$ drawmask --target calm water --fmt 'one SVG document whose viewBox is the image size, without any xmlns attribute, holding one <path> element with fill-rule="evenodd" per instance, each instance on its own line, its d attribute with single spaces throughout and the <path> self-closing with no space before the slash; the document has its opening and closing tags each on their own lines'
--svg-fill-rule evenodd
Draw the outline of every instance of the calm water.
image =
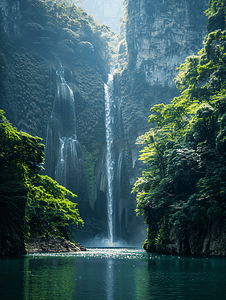
<svg viewBox="0 0 226 300">
<path fill-rule="evenodd" d="M 106 299 L 113 300 L 121 299 L 125 300 L 138 299 L 162 299 L 171 300 L 183 299 L 190 300 L 196 299 L 211 300 L 226 299 L 226 258 L 196 258 L 165 255 L 148 254 L 142 250 L 132 249 L 90 249 L 86 252 L 69 254 L 44 254 L 29 255 L 14 259 L 0 259 L 0 299 L 21 300 L 56 300 L 89 299 L 96 300 Z"/>
</svg>

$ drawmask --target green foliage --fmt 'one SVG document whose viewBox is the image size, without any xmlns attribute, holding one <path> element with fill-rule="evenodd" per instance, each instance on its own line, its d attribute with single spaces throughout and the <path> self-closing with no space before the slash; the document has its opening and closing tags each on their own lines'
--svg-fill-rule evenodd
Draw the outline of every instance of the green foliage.
<svg viewBox="0 0 226 300">
<path fill-rule="evenodd" d="M 69 228 L 69 224 L 83 225 L 84 223 L 80 216 L 77 207 L 76 209 L 77 203 L 73 202 L 66 198 L 68 195 L 71 199 L 77 197 L 77 196 L 59 184 L 48 176 L 42 176 L 38 175 L 38 176 L 32 179 L 28 187 L 28 205 L 27 214 L 29 221 L 29 225 L 31 229 L 31 232 L 36 232 L 40 235 L 45 236 L 51 234 L 56 236 L 60 236 L 72 239 L 72 237 Z"/>
<path fill-rule="evenodd" d="M 76 207 L 77 204 L 69 200 L 67 197 L 71 199 L 77 196 L 47 176 L 41 176 L 38 174 L 42 167 L 44 160 L 44 146 L 41 142 L 41 138 L 32 136 L 23 132 L 19 132 L 8 122 L 4 116 L 4 112 L 0 109 L 0 164 L 1 170 L 0 179 L 0 220 L 2 228 L 1 235 L 6 232 L 16 236 L 20 236 L 22 241 L 32 233 L 37 233 L 41 235 L 46 235 L 51 234 L 67 238 L 71 238 L 70 233 L 69 224 L 83 225 L 83 222 Z"/>
<path fill-rule="evenodd" d="M 0 225 L 1 229 L 0 234 L 0 253 L 7 254 L 14 254 L 25 253 L 25 246 L 24 239 L 29 233 L 28 228 L 25 222 L 25 213 L 27 200 L 28 184 L 29 178 L 37 176 L 43 162 L 44 148 L 40 138 L 31 136 L 23 132 L 19 132 L 8 122 L 4 116 L 4 112 L 0 109 L 0 170 Z"/>
<path fill-rule="evenodd" d="M 1 156 L 0 154 L 2 169 L 3 167 L 5 171 L 3 175 L 7 176 L 7 173 L 11 173 L 13 170 L 13 175 L 15 179 L 21 179 L 24 181 L 27 176 L 33 177 L 33 176 L 37 175 L 41 168 L 41 164 L 43 163 L 44 150 L 44 146 L 41 142 L 41 138 L 32 136 L 28 134 L 23 132 L 19 132 L 8 122 L 4 116 L 4 112 L 0 109 L 0 118 L 1 152 Z"/>
<path fill-rule="evenodd" d="M 54 42 L 62 53 L 70 56 L 76 53 L 78 57 L 87 60 L 91 64 L 98 61 L 98 64 L 101 69 L 102 73 L 107 72 L 110 65 L 111 55 L 111 49 L 110 42 L 112 35 L 109 27 L 104 25 L 99 25 L 95 20 L 79 7 L 76 6 L 74 1 L 72 2 L 61 0 L 34 0 L 19 0 L 23 2 L 23 7 L 26 7 L 26 13 L 29 13 L 29 18 L 22 23 L 31 34 L 30 38 L 34 40 L 35 44 L 39 45 L 45 43 L 51 47 L 53 41 Z M 92 47 L 84 48 L 84 42 L 89 45 Z"/>
<path fill-rule="evenodd" d="M 40 170 L 43 162 L 44 150 L 44 146 L 41 142 L 40 138 L 32 136 L 23 132 L 19 132 L 8 122 L 4 116 L 4 112 L 0 109 L 0 137 L 1 153 L 0 151 L 1 183 L 1 204 L 5 203 L 9 206 L 11 205 L 17 208 L 16 202 L 21 198 L 22 202 L 26 199 L 27 193 L 27 184 L 28 178 L 35 177 Z"/>
<path fill-rule="evenodd" d="M 147 238 L 144 242 L 143 244 L 143 248 L 148 252 L 151 252 L 154 248 L 155 238 L 156 234 L 154 230 L 153 229 L 149 227 L 149 228 L 146 229 L 147 233 Z"/>
<path fill-rule="evenodd" d="M 214 31 L 218 29 L 225 30 L 226 28 L 226 24 L 225 20 L 226 14 L 226 4 L 225 0 L 210 0 L 209 3 L 209 7 L 205 12 L 208 17 L 209 17 L 208 21 L 208 25 L 207 27 L 209 32 Z"/>
<path fill-rule="evenodd" d="M 167 244 L 167 243 L 169 239 L 169 231 L 168 224 L 164 215 L 163 218 L 158 224 L 158 233 L 155 239 L 155 243 L 157 251 L 159 249 L 164 249 Z"/>
<path fill-rule="evenodd" d="M 209 16 L 211 16 L 218 13 L 219 11 L 220 10 L 225 7 L 226 3 L 225 0 L 210 0 L 209 3 L 209 7 L 206 11 L 206 15 Z"/>
<path fill-rule="evenodd" d="M 193 224 L 204 219 L 209 221 L 226 214 L 226 131 L 226 69 L 225 65 L 226 51 L 226 31 L 216 30 L 208 35 L 205 40 L 205 46 L 198 54 L 188 57 L 179 68 L 180 72 L 176 79 L 176 85 L 182 93 L 168 105 L 160 104 L 154 106 L 148 121 L 155 126 L 139 138 L 137 142 L 146 145 L 141 152 L 140 159 L 146 164 L 146 168 L 133 187 L 133 192 L 137 194 L 137 214 L 144 214 L 149 227 L 154 229 L 156 233 L 155 245 L 161 248 L 163 242 L 167 237 L 166 227 L 173 225 L 179 228 L 187 228 Z M 162 224 L 163 217 L 165 221 Z"/>
</svg>

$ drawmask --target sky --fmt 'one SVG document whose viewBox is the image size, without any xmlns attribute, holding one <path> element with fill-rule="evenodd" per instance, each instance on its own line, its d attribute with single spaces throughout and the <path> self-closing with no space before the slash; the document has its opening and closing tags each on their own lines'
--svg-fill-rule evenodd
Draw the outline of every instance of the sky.
<svg viewBox="0 0 226 300">
<path fill-rule="evenodd" d="M 93 15 L 95 20 L 97 20 L 100 25 L 103 24 L 107 25 L 107 26 L 111 27 L 112 31 L 116 33 L 117 34 L 119 34 L 119 29 L 120 19 L 123 15 L 123 0 L 83 0 L 83 3 L 78 5 L 85 9 L 88 14 Z"/>
</svg>

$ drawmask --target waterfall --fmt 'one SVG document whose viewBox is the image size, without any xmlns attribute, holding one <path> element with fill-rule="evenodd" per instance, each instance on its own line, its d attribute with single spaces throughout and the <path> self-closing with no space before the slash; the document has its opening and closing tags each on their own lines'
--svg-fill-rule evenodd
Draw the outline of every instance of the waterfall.
<svg viewBox="0 0 226 300">
<path fill-rule="evenodd" d="M 105 83 L 105 117 L 106 135 L 106 139 L 107 149 L 106 158 L 107 178 L 107 182 L 108 186 L 107 193 L 107 203 L 108 223 L 108 236 L 110 244 L 113 244 L 114 240 L 113 227 L 113 186 L 114 168 L 113 153 L 113 128 L 112 126 L 114 121 L 113 106 L 113 74 L 109 74 L 108 81 L 106 85 Z"/>
<path fill-rule="evenodd" d="M 122 240 L 120 232 L 121 232 L 121 220 L 123 209 L 120 197 L 121 175 L 121 169 L 123 157 L 123 149 L 119 137 L 122 132 L 121 120 L 120 101 L 120 97 L 113 94 L 115 93 L 114 86 L 114 74 L 113 76 L 114 68 L 108 76 L 108 81 L 105 85 L 105 117 L 106 139 L 106 164 L 107 186 L 107 201 L 108 239 L 105 244 L 105 245 L 117 247 L 126 246 L 126 242 Z"/>
<path fill-rule="evenodd" d="M 45 155 L 46 165 L 46 173 L 60 183 L 60 184 L 74 192 L 78 189 L 79 183 L 79 177 L 81 177 L 81 171 L 83 167 L 82 154 L 82 150 L 76 135 L 76 124 L 75 101 L 73 92 L 69 85 L 64 78 L 64 69 L 62 66 L 56 71 L 57 79 L 57 91 L 55 100 L 47 129 L 46 151 Z"/>
</svg>

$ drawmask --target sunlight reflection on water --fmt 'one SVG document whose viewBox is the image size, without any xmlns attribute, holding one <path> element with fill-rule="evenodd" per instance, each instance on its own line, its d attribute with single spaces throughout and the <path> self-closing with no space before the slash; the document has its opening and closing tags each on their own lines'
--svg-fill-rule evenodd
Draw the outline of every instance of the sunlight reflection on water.
<svg viewBox="0 0 226 300">
<path fill-rule="evenodd" d="M 87 251 L 70 253 L 39 253 L 27 255 L 14 259 L 9 258 L 0 260 L 0 299 L 21 300 L 73 300 L 77 299 L 92 300 L 115 300 L 149 299 L 158 300 L 162 299 L 173 300 L 206 300 L 225 299 L 226 289 L 226 279 L 225 275 L 226 263 L 226 258 L 186 257 L 146 253 L 143 249 L 127 248 L 88 248 Z"/>
<path fill-rule="evenodd" d="M 27 255 L 25 256 L 34 257 L 73 257 L 94 258 L 98 258 L 103 259 L 101 258 L 126 259 L 139 259 L 144 258 L 148 259 L 149 254 L 144 250 L 140 249 L 122 248 L 87 248 L 87 251 L 83 251 L 66 253 L 35 253 Z"/>
</svg>

